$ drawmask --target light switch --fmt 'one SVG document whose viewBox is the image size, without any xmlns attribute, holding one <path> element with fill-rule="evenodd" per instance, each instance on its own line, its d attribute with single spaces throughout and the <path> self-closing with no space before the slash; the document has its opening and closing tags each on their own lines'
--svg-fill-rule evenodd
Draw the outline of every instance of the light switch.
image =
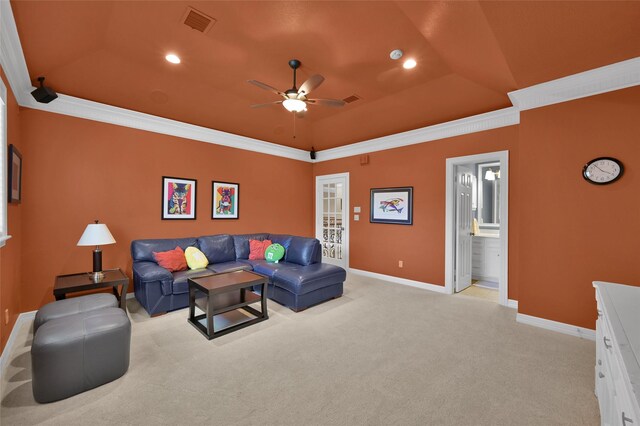
<svg viewBox="0 0 640 426">
<path fill-rule="evenodd" d="M 358 214 L 354 214 L 354 221 L 359 221 L 359 216 Z"/>
<path fill-rule="evenodd" d="M 361 211 L 361 207 L 357 206 L 355 207 L 354 208 L 354 213 L 360 213 Z"/>
</svg>

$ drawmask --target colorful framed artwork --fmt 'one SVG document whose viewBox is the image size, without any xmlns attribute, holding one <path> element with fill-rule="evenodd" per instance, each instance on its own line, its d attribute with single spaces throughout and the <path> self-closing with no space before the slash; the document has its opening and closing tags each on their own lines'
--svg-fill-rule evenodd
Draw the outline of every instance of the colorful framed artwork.
<svg viewBox="0 0 640 426">
<path fill-rule="evenodd" d="M 372 188 L 370 191 L 370 223 L 378 223 L 412 225 L 413 214 L 412 210 L 413 196 L 413 187 L 399 187 L 395 188 Z"/>
<path fill-rule="evenodd" d="M 8 166 L 8 202 L 17 204 L 21 202 L 22 179 L 22 156 L 15 146 L 13 144 L 9 145 Z"/>
<path fill-rule="evenodd" d="M 239 184 L 235 183 L 218 182 L 212 181 L 212 219 L 239 219 Z"/>
<path fill-rule="evenodd" d="M 178 219 L 191 220 L 196 219 L 196 187 L 197 181 L 194 179 L 189 179 L 163 176 L 162 181 L 163 188 L 162 191 L 162 220 L 174 220 Z"/>
</svg>

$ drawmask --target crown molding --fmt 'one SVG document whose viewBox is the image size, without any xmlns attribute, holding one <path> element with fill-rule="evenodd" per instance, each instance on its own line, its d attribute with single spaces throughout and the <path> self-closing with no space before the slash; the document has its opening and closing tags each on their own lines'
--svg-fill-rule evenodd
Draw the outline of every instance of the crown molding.
<svg viewBox="0 0 640 426">
<path fill-rule="evenodd" d="M 70 96 L 59 94 L 56 100 L 48 104 L 38 103 L 30 96 L 22 106 L 44 111 L 122 126 L 157 133 L 255 152 L 287 158 L 301 161 L 310 162 L 309 153 L 303 150 L 284 146 L 260 140 L 168 119 Z"/>
<path fill-rule="evenodd" d="M 326 161 L 341 158 L 422 143 L 472 133 L 519 124 L 519 111 L 514 106 L 444 123 L 421 128 L 352 144 L 345 146 L 320 151 L 316 153 L 316 162 Z"/>
<path fill-rule="evenodd" d="M 631 59 L 594 69 L 511 92 L 508 95 L 513 105 L 521 111 L 569 101 L 634 86 L 640 85 L 640 57 Z"/>
<path fill-rule="evenodd" d="M 33 89 L 30 81 L 27 67 L 14 18 L 9 0 L 0 0 L 0 64 L 2 67 L 18 103 L 22 105 Z"/>
</svg>

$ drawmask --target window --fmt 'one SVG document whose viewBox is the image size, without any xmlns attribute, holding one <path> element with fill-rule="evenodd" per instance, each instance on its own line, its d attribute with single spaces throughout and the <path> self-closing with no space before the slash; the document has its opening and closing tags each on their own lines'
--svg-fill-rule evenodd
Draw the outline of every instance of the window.
<svg viewBox="0 0 640 426">
<path fill-rule="evenodd" d="M 9 237 L 7 227 L 7 204 L 8 200 L 7 189 L 7 171 L 8 165 L 6 149 L 7 151 L 7 90 L 1 78 L 0 81 L 0 247 L 4 246 L 5 242 Z"/>
</svg>

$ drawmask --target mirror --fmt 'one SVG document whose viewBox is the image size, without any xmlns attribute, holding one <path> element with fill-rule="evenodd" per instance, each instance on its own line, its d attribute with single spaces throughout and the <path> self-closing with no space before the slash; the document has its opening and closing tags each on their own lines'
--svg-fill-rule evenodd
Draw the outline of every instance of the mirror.
<svg viewBox="0 0 640 426">
<path fill-rule="evenodd" d="M 477 211 L 477 217 L 478 223 L 481 228 L 499 228 L 500 220 L 500 162 L 494 163 L 478 164 Z"/>
</svg>

